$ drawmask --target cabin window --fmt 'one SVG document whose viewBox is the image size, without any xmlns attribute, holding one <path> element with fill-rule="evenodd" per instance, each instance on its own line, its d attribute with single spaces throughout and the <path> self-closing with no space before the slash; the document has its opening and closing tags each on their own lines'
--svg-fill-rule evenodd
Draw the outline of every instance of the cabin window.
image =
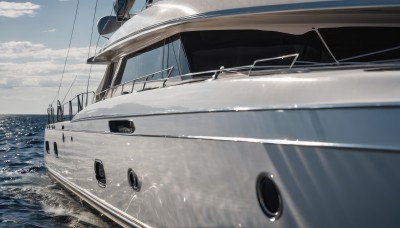
<svg viewBox="0 0 400 228">
<path fill-rule="evenodd" d="M 99 85 L 98 89 L 97 90 L 98 93 L 104 91 L 104 90 L 109 88 L 111 84 L 113 77 L 115 73 L 116 67 L 117 69 L 117 65 L 116 63 L 112 63 L 108 65 L 106 71 L 102 80 Z"/>
<path fill-rule="evenodd" d="M 117 69 L 118 64 L 113 62 L 108 65 L 102 80 L 99 85 L 96 91 L 96 101 L 98 101 L 104 99 L 106 95 L 107 91 L 107 89 L 109 89 Z"/>
<path fill-rule="evenodd" d="M 227 31 L 200 31 L 183 33 L 182 38 L 191 68 L 193 72 L 198 72 L 219 69 L 222 65 L 226 68 L 241 66 L 251 65 L 255 60 L 269 58 L 298 53 L 299 52 L 304 61 L 323 62 L 332 62 L 333 60 L 328 53 L 319 39 L 317 34 L 313 31 L 300 35 L 296 35 L 278 32 L 268 31 L 246 30 L 229 30 Z M 271 63 L 268 64 L 281 64 L 282 62 Z"/>
<path fill-rule="evenodd" d="M 187 32 L 181 34 L 182 40 L 192 72 L 199 72 L 219 69 L 222 65 L 226 68 L 241 66 L 252 65 L 255 60 L 269 58 L 298 53 L 299 57 L 296 64 L 327 63 L 332 63 L 335 61 L 330 54 L 319 37 L 316 31 L 310 31 L 303 34 L 293 34 L 270 31 L 244 30 L 229 30 L 225 31 L 205 31 Z M 381 61 L 400 58 L 399 40 L 400 28 L 388 27 L 340 27 L 338 28 L 321 28 L 319 31 L 337 60 L 356 62 Z M 282 64 L 282 61 L 270 61 L 267 65 L 289 65 L 290 61 Z M 383 51 L 388 50 L 381 53 L 377 53 L 370 55 L 370 53 Z M 355 56 L 365 56 L 355 58 Z"/>
<path fill-rule="evenodd" d="M 400 58 L 400 42 L 399 40 L 400 28 L 396 27 L 342 27 L 338 28 L 330 28 L 318 29 L 330 48 L 332 52 L 339 61 L 357 62 L 384 61 L 398 59 Z"/>
<path fill-rule="evenodd" d="M 159 46 L 154 48 L 150 50 L 146 50 L 141 53 L 136 53 L 130 56 L 123 60 L 122 64 L 123 70 L 120 81 L 116 84 L 122 84 L 152 73 L 162 70 L 163 47 Z"/>
<path fill-rule="evenodd" d="M 169 76 L 176 76 L 189 73 L 190 72 L 187 59 L 179 36 L 175 36 L 164 40 L 149 47 L 126 57 L 122 60 L 120 73 L 116 78 L 114 84 L 115 85 L 123 84 L 135 80 L 139 81 L 155 80 L 167 77 L 168 73 L 165 69 L 173 67 Z M 152 76 L 149 78 L 144 77 L 150 75 Z"/>
<path fill-rule="evenodd" d="M 165 55 L 166 64 L 164 68 L 165 69 L 172 66 L 175 68 L 173 68 L 170 76 L 177 76 L 190 73 L 189 64 L 187 60 L 187 58 L 181 39 L 175 39 L 167 44 L 165 47 L 166 48 Z"/>
</svg>

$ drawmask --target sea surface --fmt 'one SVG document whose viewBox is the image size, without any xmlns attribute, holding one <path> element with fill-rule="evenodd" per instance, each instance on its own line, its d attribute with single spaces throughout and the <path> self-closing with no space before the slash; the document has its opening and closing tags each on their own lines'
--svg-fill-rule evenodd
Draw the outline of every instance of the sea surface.
<svg viewBox="0 0 400 228">
<path fill-rule="evenodd" d="M 81 205 L 72 194 L 66 191 L 48 177 L 46 173 L 43 154 L 44 140 L 44 130 L 47 118 L 45 115 L 0 115 L 0 227 L 110 227 L 114 225 L 104 219 L 98 214 L 94 213 Z"/>
</svg>

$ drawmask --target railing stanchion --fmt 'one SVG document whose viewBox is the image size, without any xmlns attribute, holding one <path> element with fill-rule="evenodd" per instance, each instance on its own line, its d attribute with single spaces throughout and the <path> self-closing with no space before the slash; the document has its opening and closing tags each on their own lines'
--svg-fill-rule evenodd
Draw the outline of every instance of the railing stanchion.
<svg viewBox="0 0 400 228">
<path fill-rule="evenodd" d="M 69 103 L 69 112 L 70 120 L 72 120 L 73 113 L 72 100 L 70 100 Z"/>
<path fill-rule="evenodd" d="M 82 108 L 82 105 L 80 99 L 80 95 L 81 94 L 77 95 L 77 99 L 78 105 L 77 103 L 78 107 L 76 108 L 78 108 L 78 112 L 80 112 Z"/>
<path fill-rule="evenodd" d="M 54 113 L 54 109 L 51 105 L 51 123 L 52 125 L 55 121 Z"/>
<path fill-rule="evenodd" d="M 81 110 L 83 110 L 84 106 L 85 108 L 84 103 L 84 98 L 85 94 L 83 93 L 81 93 L 82 97 L 81 100 L 82 98 L 81 105 L 82 105 Z"/>
</svg>

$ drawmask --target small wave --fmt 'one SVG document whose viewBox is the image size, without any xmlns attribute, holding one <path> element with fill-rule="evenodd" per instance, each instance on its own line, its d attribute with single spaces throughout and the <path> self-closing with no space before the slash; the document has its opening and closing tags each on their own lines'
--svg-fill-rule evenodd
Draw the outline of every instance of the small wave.
<svg viewBox="0 0 400 228">
<path fill-rule="evenodd" d="M 46 172 L 46 168 L 43 166 L 35 166 L 31 167 L 25 168 L 19 169 L 15 172 L 22 174 L 31 173 L 39 173 L 44 174 Z"/>
<path fill-rule="evenodd" d="M 42 210 L 34 212 L 37 215 L 27 214 L 22 218 L 8 216 L 5 223 L 8 226 L 13 224 L 17 226 L 21 225 L 31 227 L 41 223 L 35 218 L 39 217 L 46 218 L 52 221 L 47 221 L 51 226 L 80 227 L 111 227 L 111 225 L 101 219 L 96 215 L 89 211 L 73 198 L 73 195 L 67 192 L 58 185 L 53 182 L 45 173 L 45 167 L 39 165 L 16 170 L 6 169 L 0 170 L 0 176 L 6 176 L 10 179 L 2 181 L 0 198 L 1 200 L 0 207 L 5 206 L 14 214 L 27 213 L 32 213 L 26 208 L 31 208 L 35 205 Z M 6 205 L 8 201 L 13 205 Z M 4 216 L 0 218 L 5 219 Z"/>
<path fill-rule="evenodd" d="M 2 161 L 0 165 L 0 227 L 113 227 L 114 224 L 111 225 L 84 207 L 70 194 L 52 181 L 46 174 L 43 156 L 44 127 L 47 121 L 47 116 L 22 116 L 0 115 L 0 153 Z"/>
<path fill-rule="evenodd" d="M 0 169 L 0 179 L 2 183 L 1 185 L 19 184 L 23 184 L 28 181 L 30 182 L 31 180 L 46 174 L 46 169 L 43 164 L 39 164 L 31 166 L 26 166 L 31 164 L 27 163 L 13 163 L 8 166 L 8 167 Z M 24 168 L 18 168 L 22 166 L 25 166 Z"/>
<path fill-rule="evenodd" d="M 37 144 L 41 144 L 45 143 L 41 140 L 30 140 L 30 142 L 29 140 L 27 144 L 33 145 Z"/>
</svg>

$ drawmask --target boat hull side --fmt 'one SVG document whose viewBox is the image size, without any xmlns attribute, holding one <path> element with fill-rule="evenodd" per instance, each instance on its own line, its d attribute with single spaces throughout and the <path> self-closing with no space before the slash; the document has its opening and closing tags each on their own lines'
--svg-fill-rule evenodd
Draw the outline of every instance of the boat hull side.
<svg viewBox="0 0 400 228">
<path fill-rule="evenodd" d="M 373 227 L 378 225 L 390 227 L 400 223 L 397 213 L 400 209 L 400 178 L 398 174 L 400 161 L 400 107 L 331 108 L 327 109 L 244 111 L 212 113 L 196 113 L 180 115 L 154 115 L 123 118 L 134 121 L 136 129 L 134 134 L 118 134 L 107 131 L 109 119 L 88 120 L 71 123 L 59 123 L 55 129 L 46 129 L 46 140 L 58 143 L 58 159 L 52 152 L 44 157 L 49 170 L 73 188 L 77 188 L 94 198 L 93 203 L 101 202 L 114 208 L 119 212 L 127 214 L 129 219 L 153 226 L 181 227 L 196 226 L 301 227 L 314 226 L 360 226 Z M 272 223 L 259 206 L 256 191 L 256 181 L 258 176 L 265 172 L 271 174 L 282 195 L 283 203 L 282 217 Z M 99 186 L 94 173 L 94 162 L 96 158 L 104 163 L 107 180 L 106 188 Z M 138 176 L 141 187 L 137 193 L 128 185 L 127 170 L 132 168 Z M 62 133 L 66 140 L 62 143 Z M 58 126 L 64 124 L 65 130 Z"/>
</svg>

